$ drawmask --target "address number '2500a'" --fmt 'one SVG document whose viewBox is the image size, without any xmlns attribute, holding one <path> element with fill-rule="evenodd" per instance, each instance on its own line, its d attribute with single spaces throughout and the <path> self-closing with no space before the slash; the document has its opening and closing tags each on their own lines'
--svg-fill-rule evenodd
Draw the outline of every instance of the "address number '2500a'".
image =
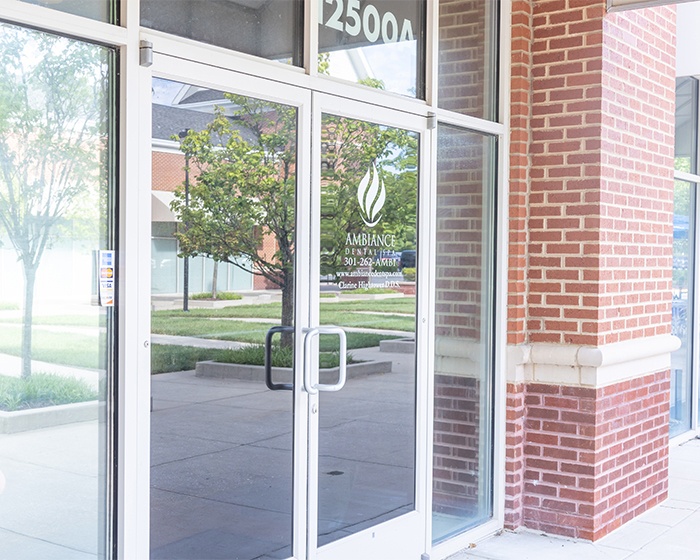
<svg viewBox="0 0 700 560">
<path fill-rule="evenodd" d="M 324 0 L 328 4 L 335 5 L 335 9 L 324 24 L 325 26 L 348 34 L 355 37 L 363 33 L 367 40 L 372 43 L 377 42 L 380 37 L 384 43 L 391 43 L 401 41 L 411 41 L 415 39 L 410 19 L 403 19 L 400 31 L 398 21 L 395 15 L 387 10 L 382 16 L 373 4 L 367 4 L 361 9 L 360 0 Z"/>
</svg>

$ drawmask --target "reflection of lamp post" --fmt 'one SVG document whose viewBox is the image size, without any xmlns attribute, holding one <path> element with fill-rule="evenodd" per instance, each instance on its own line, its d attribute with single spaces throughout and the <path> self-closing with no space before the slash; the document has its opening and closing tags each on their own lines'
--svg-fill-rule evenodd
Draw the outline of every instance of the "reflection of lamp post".
<svg viewBox="0 0 700 560">
<path fill-rule="evenodd" d="M 187 312 L 189 309 L 188 305 L 189 289 L 189 259 L 186 255 L 184 258 L 183 279 L 183 311 Z M 185 151 L 185 208 L 189 208 L 189 157 Z M 187 136 L 189 129 L 179 131 L 178 136 L 181 140 Z"/>
</svg>

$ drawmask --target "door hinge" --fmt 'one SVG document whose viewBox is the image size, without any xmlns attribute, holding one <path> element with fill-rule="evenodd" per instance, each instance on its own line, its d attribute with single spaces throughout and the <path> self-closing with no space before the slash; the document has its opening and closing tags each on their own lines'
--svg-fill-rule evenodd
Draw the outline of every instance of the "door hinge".
<svg viewBox="0 0 700 560">
<path fill-rule="evenodd" d="M 148 67 L 152 66 L 153 62 L 153 45 L 150 41 L 142 40 L 140 41 L 139 58 L 139 62 L 140 66 L 144 67 Z"/>
<path fill-rule="evenodd" d="M 437 126 L 437 116 L 436 114 L 431 112 L 432 113 L 428 113 L 427 129 L 431 130 L 435 129 Z"/>
</svg>

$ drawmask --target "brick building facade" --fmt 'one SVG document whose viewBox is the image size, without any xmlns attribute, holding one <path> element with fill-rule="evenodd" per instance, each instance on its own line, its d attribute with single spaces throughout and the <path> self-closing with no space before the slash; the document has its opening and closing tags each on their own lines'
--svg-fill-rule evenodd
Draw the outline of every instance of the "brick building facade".
<svg viewBox="0 0 700 560">
<path fill-rule="evenodd" d="M 669 385 L 668 354 L 677 344 L 670 334 L 675 74 L 675 8 L 664 6 L 609 14 L 604 1 L 512 2 L 511 105 L 507 402 L 506 525 L 595 540 L 666 498 L 667 493 Z"/>
<path fill-rule="evenodd" d="M 669 435 L 690 434 L 700 425 L 700 333 L 692 327 L 700 302 L 683 283 L 697 285 L 700 161 L 700 63 L 678 75 L 680 7 L 651 0 L 325 0 L 254 0 L 216 2 L 145 0 L 6 0 L 0 3 L 0 51 L 6 52 L 5 81 L 19 77 L 22 46 L 65 43 L 88 53 L 72 62 L 107 80 L 90 91 L 101 92 L 98 147 L 100 194 L 82 205 L 99 211 L 84 228 L 100 229 L 101 245 L 70 247 L 88 275 L 101 251 L 114 260 L 115 310 L 94 305 L 93 346 L 100 356 L 100 416 L 88 438 L 69 431 L 54 441 L 56 490 L 47 495 L 40 476 L 7 477 L 11 522 L 0 527 L 17 535 L 16 522 L 30 528 L 26 542 L 52 547 L 45 557 L 64 558 L 63 532 L 54 530 L 56 513 L 73 508 L 81 515 L 70 533 L 88 536 L 81 545 L 92 558 L 202 557 L 205 544 L 225 556 L 389 560 L 442 559 L 502 529 L 523 529 L 595 541 L 668 498 Z M 245 346 L 284 324 L 265 306 L 280 294 L 243 262 L 230 263 L 223 288 L 255 298 L 255 307 L 205 319 L 195 331 L 179 313 L 152 315 L 155 300 L 166 303 L 182 290 L 176 219 L 168 204 L 185 178 L 177 133 L 206 126 L 225 91 L 236 95 L 222 111 L 245 137 L 256 125 L 241 121 L 236 107 L 244 97 L 259 111 L 271 104 L 292 108 L 296 147 L 294 196 L 282 204 L 294 212 L 295 292 L 291 382 L 279 387 L 255 377 L 245 391 L 218 381 L 198 400 L 194 373 L 174 370 L 166 388 L 152 377 L 152 334 L 206 339 L 205 350 L 218 350 L 225 340 L 209 329 L 226 327 L 226 341 Z M 387 272 L 381 293 L 340 294 L 322 271 L 324 226 L 361 236 L 375 226 L 360 213 L 386 204 L 412 226 L 410 245 L 365 254 L 401 262 L 405 252 L 414 262 L 386 271 L 369 256 L 353 277 L 369 285 L 370 272 Z M 351 231 L 324 213 L 324 119 L 329 115 L 378 133 L 415 138 L 410 151 L 385 143 L 368 161 L 389 188 L 346 179 L 342 206 L 364 230 Z M 334 386 L 319 383 L 320 334 L 345 340 L 345 329 L 353 338 L 373 341 L 350 349 L 375 361 L 385 341 L 394 371 L 339 377 Z M 15 301 L 22 279 L 5 223 L 0 223 L 0 308 L 5 333 L 18 326 Z M 85 465 L 84 449 L 94 449 L 89 472 L 90 500 L 65 483 L 66 464 Z M 690 135 L 678 142 L 677 76 L 683 76 Z M 198 293 L 214 287 L 214 263 L 197 257 L 196 282 Z M 32 444 L 15 444 L 14 473 L 35 468 Z M 59 327 L 55 314 L 35 325 L 78 338 L 83 318 Z M 61 285 L 73 285 L 63 261 L 52 268 L 47 302 Z M 0 143 L 4 155 L 21 126 L 2 115 Z M 678 182 L 686 182 L 685 222 L 678 218 Z M 26 541 L 0 545 L 0 557 L 15 557 Z M 258 252 L 271 257 L 280 244 L 267 234 Z M 30 48 L 25 63 L 55 57 L 37 47 Z M 2 98 L 12 88 L 0 88 L 0 104 L 7 112 L 20 103 Z M 168 490 L 152 483 L 159 468 L 167 474 Z M 682 341 L 674 322 L 683 311 L 687 320 Z M 279 143 L 266 146 L 266 155 L 283 160 Z M 180 434 L 167 432 L 176 421 L 191 419 Z M 269 206 L 258 214 L 261 227 L 268 227 Z M 71 318 L 86 311 L 77 305 L 61 314 Z M 10 189 L 0 176 L 0 204 Z M 338 327 L 321 324 L 328 309 Z M 365 132 L 347 144 L 364 146 Z M 401 173 L 412 189 L 398 190 Z M 52 96 L 24 96 L 39 104 Z M 81 306 L 95 295 L 86 288 Z M 674 259 L 681 240 L 686 254 Z"/>
</svg>

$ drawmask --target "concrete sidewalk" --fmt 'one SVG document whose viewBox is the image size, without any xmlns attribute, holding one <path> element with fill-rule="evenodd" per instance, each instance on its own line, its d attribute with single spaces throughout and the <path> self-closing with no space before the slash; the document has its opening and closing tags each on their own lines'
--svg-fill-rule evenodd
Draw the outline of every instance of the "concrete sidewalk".
<svg viewBox="0 0 700 560">
<path fill-rule="evenodd" d="M 669 499 L 595 543 L 547 536 L 530 531 L 507 532 L 478 543 L 476 547 L 451 556 L 449 560 L 487 559 L 494 560 L 696 560 L 700 559 L 700 439 L 693 439 L 670 449 L 670 478 Z"/>
</svg>

